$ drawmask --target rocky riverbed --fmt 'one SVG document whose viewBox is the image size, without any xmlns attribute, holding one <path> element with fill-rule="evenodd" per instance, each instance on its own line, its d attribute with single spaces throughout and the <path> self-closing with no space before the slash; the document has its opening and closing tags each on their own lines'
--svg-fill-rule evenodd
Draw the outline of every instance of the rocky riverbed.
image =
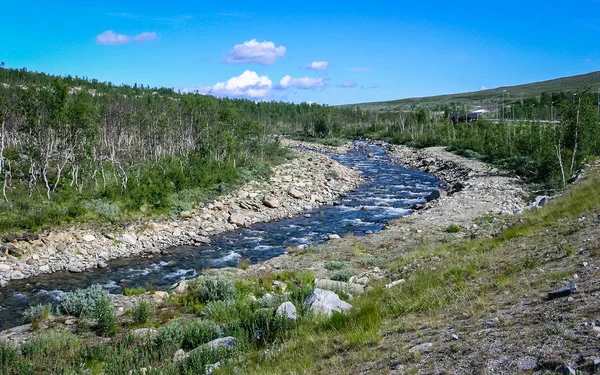
<svg viewBox="0 0 600 375">
<path fill-rule="evenodd" d="M 171 247 L 186 245 L 202 245 L 210 242 L 213 235 L 257 223 L 287 218 L 323 204 L 332 204 L 339 195 L 356 188 L 361 182 L 360 171 L 346 167 L 325 155 L 313 152 L 296 151 L 296 157 L 289 162 L 275 167 L 271 178 L 267 181 L 253 181 L 229 194 L 207 204 L 201 204 L 190 211 L 182 211 L 178 220 L 165 218 L 146 221 L 121 228 L 98 228 L 92 225 L 82 225 L 44 231 L 35 235 L 7 236 L 0 247 L 0 286 L 4 286 L 11 280 L 19 280 L 35 275 L 65 270 L 76 273 L 95 267 L 105 268 L 110 259 L 149 255 L 162 252 Z M 303 147 L 303 142 L 290 141 L 286 143 L 290 147 Z M 339 153 L 351 146 L 336 148 Z"/>
</svg>

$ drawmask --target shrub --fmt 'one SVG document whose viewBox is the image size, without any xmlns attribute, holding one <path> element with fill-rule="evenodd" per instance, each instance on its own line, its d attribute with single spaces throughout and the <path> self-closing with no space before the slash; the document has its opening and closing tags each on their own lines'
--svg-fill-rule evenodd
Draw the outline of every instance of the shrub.
<svg viewBox="0 0 600 375">
<path fill-rule="evenodd" d="M 459 225 L 455 224 L 450 224 L 445 230 L 445 232 L 450 233 L 458 233 L 461 231 L 461 227 Z"/>
<path fill-rule="evenodd" d="M 232 281 L 220 275 L 207 275 L 194 280 L 190 285 L 189 297 L 196 299 L 203 303 L 212 301 L 225 300 L 231 298 L 235 293 L 235 288 Z"/>
<path fill-rule="evenodd" d="M 96 311 L 98 303 L 101 301 L 109 300 L 110 296 L 101 286 L 96 284 L 85 289 L 81 289 L 70 292 L 65 295 L 58 305 L 58 309 L 61 313 L 78 317 L 83 316 L 94 316 L 94 312 Z"/>
<path fill-rule="evenodd" d="M 149 322 L 152 315 L 152 309 L 148 302 L 142 301 L 133 309 L 132 313 L 132 317 L 135 324 L 139 325 L 143 325 Z"/>
<path fill-rule="evenodd" d="M 106 202 L 100 199 L 96 199 L 84 202 L 84 207 L 91 212 L 92 212 L 102 219 L 111 222 L 115 222 L 119 219 L 120 211 L 118 207 L 111 203 Z"/>
<path fill-rule="evenodd" d="M 240 268 L 242 270 L 247 270 L 248 267 L 250 263 L 250 260 L 248 259 L 239 259 L 238 262 L 238 268 Z"/>
<path fill-rule="evenodd" d="M 179 320 L 171 323 L 164 327 L 159 333 L 156 340 L 157 344 L 162 347 L 188 350 L 193 349 L 203 344 L 222 336 L 223 332 L 222 328 L 213 321 L 199 319 L 191 321 L 183 321 Z"/>
<path fill-rule="evenodd" d="M 366 256 L 358 260 L 359 265 L 362 267 L 371 267 L 376 265 L 377 261 L 375 257 L 370 256 Z"/>
<path fill-rule="evenodd" d="M 259 346 L 263 346 L 274 342 L 293 326 L 293 321 L 284 316 L 275 313 L 275 309 L 271 308 L 261 308 L 254 312 L 252 319 L 250 319 L 244 322 L 244 327 L 249 341 Z"/>
<path fill-rule="evenodd" d="M 48 319 L 51 313 L 52 307 L 50 303 L 45 305 L 39 304 L 40 305 L 30 307 L 25 311 L 23 313 L 23 317 L 25 322 L 30 323 L 38 322 L 45 319 Z"/>
<path fill-rule="evenodd" d="M 110 335 L 114 334 L 117 329 L 116 318 L 114 308 L 111 301 L 108 297 L 105 297 L 96 302 L 96 308 L 94 312 L 93 316 L 97 321 L 96 330 L 99 334 Z"/>
<path fill-rule="evenodd" d="M 141 295 L 145 293 L 146 292 L 145 288 L 141 287 L 135 287 L 133 288 L 124 288 L 123 293 L 123 295 L 128 296 L 132 296 Z"/>
<path fill-rule="evenodd" d="M 346 270 L 341 271 L 332 276 L 332 280 L 347 282 L 351 277 L 355 275 L 355 272 L 351 270 L 346 269 Z"/>
<path fill-rule="evenodd" d="M 330 270 L 339 270 L 344 269 L 348 266 L 343 262 L 339 261 L 329 261 L 324 264 L 325 269 Z"/>
</svg>

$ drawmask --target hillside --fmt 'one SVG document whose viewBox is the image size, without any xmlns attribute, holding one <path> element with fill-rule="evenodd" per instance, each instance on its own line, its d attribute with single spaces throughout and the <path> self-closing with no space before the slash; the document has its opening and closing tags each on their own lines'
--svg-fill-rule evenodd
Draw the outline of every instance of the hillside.
<svg viewBox="0 0 600 375">
<path fill-rule="evenodd" d="M 384 110 L 406 108 L 416 106 L 442 107 L 451 103 L 462 105 L 467 105 L 478 106 L 488 104 L 495 105 L 496 101 L 501 98 L 504 90 L 508 92 L 505 100 L 508 103 L 517 99 L 519 100 L 539 96 L 542 92 L 553 93 L 578 90 L 589 87 L 594 91 L 600 87 L 600 71 L 590 73 L 513 86 L 506 86 L 485 90 L 454 94 L 450 94 L 434 96 L 409 98 L 380 102 L 374 102 L 354 104 L 351 106 L 359 106 L 363 109 L 380 110 Z"/>
</svg>

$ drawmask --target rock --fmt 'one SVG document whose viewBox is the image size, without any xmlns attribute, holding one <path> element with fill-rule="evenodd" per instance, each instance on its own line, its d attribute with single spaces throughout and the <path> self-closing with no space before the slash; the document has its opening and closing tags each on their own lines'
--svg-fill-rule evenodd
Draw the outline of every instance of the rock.
<svg viewBox="0 0 600 375">
<path fill-rule="evenodd" d="M 548 293 L 548 299 L 552 300 L 552 299 L 569 296 L 571 294 L 575 292 L 576 292 L 577 288 L 576 284 L 572 284 L 565 287 L 549 292 Z"/>
<path fill-rule="evenodd" d="M 86 242 L 91 242 L 95 240 L 96 238 L 95 236 L 91 234 L 86 234 L 88 235 L 85 235 L 81 238 Z"/>
<path fill-rule="evenodd" d="M 329 240 L 340 239 L 340 236 L 336 234 L 330 234 L 328 237 Z"/>
<path fill-rule="evenodd" d="M 173 361 L 175 362 L 178 362 L 186 358 L 187 356 L 184 350 L 183 349 L 179 349 L 174 353 L 173 357 Z"/>
<path fill-rule="evenodd" d="M 183 294 L 188 290 L 189 286 L 189 284 L 187 280 L 181 280 L 172 287 L 173 292 L 177 294 Z"/>
<path fill-rule="evenodd" d="M 400 280 L 396 280 L 390 283 L 385 285 L 385 288 L 390 288 L 397 285 L 405 282 L 405 279 L 398 279 Z"/>
<path fill-rule="evenodd" d="M 368 155 L 366 155 L 370 158 L 373 158 L 374 156 L 374 154 L 372 153 L 368 153 Z"/>
<path fill-rule="evenodd" d="M 50 272 L 50 266 L 48 265 L 43 265 L 39 267 L 39 271 L 43 273 L 47 273 Z"/>
<path fill-rule="evenodd" d="M 0 248 L 0 252 L 4 253 L 5 254 L 11 255 L 15 257 L 21 257 L 23 254 L 22 250 L 19 249 L 15 244 L 11 243 L 6 243 Z"/>
<path fill-rule="evenodd" d="M 293 188 L 292 188 L 288 190 L 288 194 L 292 197 L 296 199 L 303 199 L 305 198 L 305 194 L 301 191 L 297 189 Z"/>
<path fill-rule="evenodd" d="M 175 228 L 172 233 L 173 237 L 180 237 L 183 233 L 181 229 L 179 228 Z"/>
<path fill-rule="evenodd" d="M 5 286 L 9 283 L 6 280 L 2 279 L 0 279 L 0 288 L 6 287 Z"/>
<path fill-rule="evenodd" d="M 270 208 L 276 208 L 280 207 L 280 204 L 279 200 L 274 197 L 270 195 L 266 195 L 263 200 L 263 204 L 267 207 Z"/>
<path fill-rule="evenodd" d="M 227 337 L 219 338 L 211 341 L 205 344 L 207 346 L 211 348 L 212 349 L 217 349 L 221 347 L 224 347 L 230 349 L 236 344 L 237 340 L 236 338 L 229 336 Z"/>
<path fill-rule="evenodd" d="M 103 269 L 108 267 L 108 264 L 104 261 L 100 260 L 97 264 L 97 267 Z"/>
<path fill-rule="evenodd" d="M 163 300 L 169 296 L 169 293 L 164 291 L 155 291 L 152 295 L 154 301 L 158 302 L 162 302 Z"/>
<path fill-rule="evenodd" d="M 13 280 L 20 280 L 25 278 L 25 275 L 20 271 L 13 271 L 10 278 Z"/>
<path fill-rule="evenodd" d="M 576 371 L 574 369 L 567 365 L 563 365 L 556 368 L 556 372 L 558 372 L 564 375 L 576 375 Z"/>
<path fill-rule="evenodd" d="M 11 268 L 8 264 L 2 263 L 0 263 L 0 272 L 7 272 L 11 270 Z"/>
<path fill-rule="evenodd" d="M 458 341 L 459 340 L 459 336 L 456 334 L 451 334 L 451 339 L 455 341 Z"/>
<path fill-rule="evenodd" d="M 122 237 L 122 242 L 127 243 L 125 244 L 135 245 L 137 242 L 137 237 L 135 233 L 125 233 Z"/>
<path fill-rule="evenodd" d="M 248 220 L 247 217 L 244 216 L 242 212 L 238 211 L 232 211 L 228 219 L 228 223 L 234 224 L 240 227 L 245 227 Z"/>
<path fill-rule="evenodd" d="M 333 311 L 343 313 L 351 309 L 353 306 L 346 302 L 341 300 L 337 294 L 331 291 L 315 288 L 311 294 L 305 299 L 304 304 L 305 307 L 310 309 L 317 314 L 324 314 L 332 317 Z"/>
<path fill-rule="evenodd" d="M 150 338 L 156 336 L 158 332 L 156 329 L 150 328 L 140 328 L 133 331 L 132 332 L 133 336 L 137 337 L 141 337 Z"/>
<path fill-rule="evenodd" d="M 439 190 L 436 190 L 432 192 L 425 198 L 427 202 L 429 202 L 433 200 L 439 199 L 441 195 Z"/>
<path fill-rule="evenodd" d="M 297 311 L 293 303 L 288 301 L 281 304 L 276 310 L 276 314 L 279 315 L 284 316 L 291 320 L 297 320 Z"/>
<path fill-rule="evenodd" d="M 432 343 L 421 343 L 423 344 L 416 345 L 409 349 L 409 353 L 418 352 L 428 351 L 433 345 Z"/>
<path fill-rule="evenodd" d="M 464 189 L 465 187 L 461 182 L 457 182 L 453 184 L 451 190 L 453 192 L 458 192 Z"/>
<path fill-rule="evenodd" d="M 532 206 L 537 207 L 542 207 L 546 205 L 549 201 L 549 197 L 547 196 L 537 196 L 532 204 Z"/>
<path fill-rule="evenodd" d="M 194 216 L 192 211 L 181 211 L 179 215 L 181 219 L 189 219 L 193 217 Z"/>
<path fill-rule="evenodd" d="M 537 358 L 531 356 L 527 356 L 518 359 L 517 363 L 519 370 L 524 371 L 530 371 L 534 370 L 538 368 L 538 362 Z"/>
<path fill-rule="evenodd" d="M 363 294 L 365 290 L 362 285 L 354 284 L 338 281 L 326 279 L 315 279 L 315 286 L 322 289 L 334 291 L 339 290 L 343 291 L 348 292 L 355 294 Z"/>
</svg>

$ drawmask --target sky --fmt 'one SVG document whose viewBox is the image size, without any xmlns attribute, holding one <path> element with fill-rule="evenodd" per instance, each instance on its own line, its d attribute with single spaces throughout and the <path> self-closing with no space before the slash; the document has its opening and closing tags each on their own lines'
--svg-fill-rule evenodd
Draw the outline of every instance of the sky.
<svg viewBox="0 0 600 375">
<path fill-rule="evenodd" d="M 0 59 L 8 66 L 55 74 L 94 78 L 119 84 L 140 84 L 219 96 L 337 105 L 471 91 L 550 79 L 600 70 L 600 0 L 504 1 L 500 2 L 423 0 L 419 1 L 212 1 L 75 1 L 25 1 L 6 1 L 2 6 L 0 29 Z"/>
</svg>

